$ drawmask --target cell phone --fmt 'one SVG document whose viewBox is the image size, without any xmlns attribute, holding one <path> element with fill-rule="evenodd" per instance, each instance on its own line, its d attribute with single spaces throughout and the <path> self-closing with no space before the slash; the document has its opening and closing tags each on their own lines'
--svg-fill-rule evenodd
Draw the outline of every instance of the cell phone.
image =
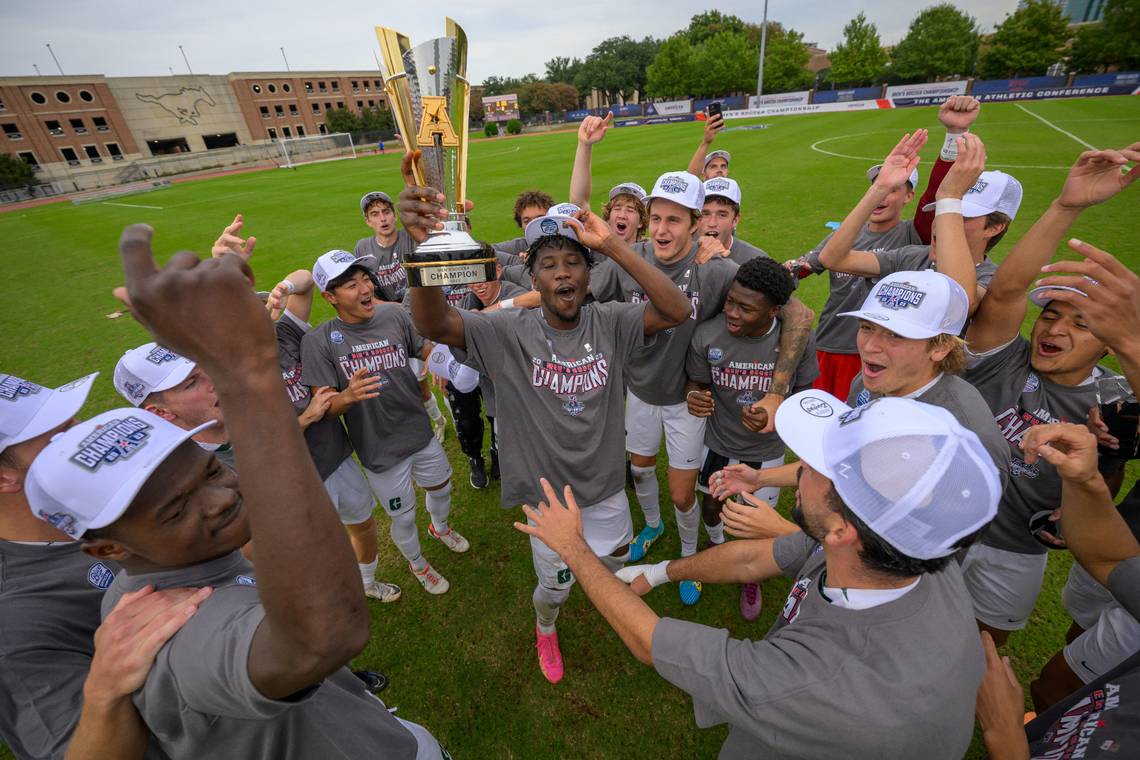
<svg viewBox="0 0 1140 760">
<path fill-rule="evenodd" d="M 1100 405 L 1102 419 L 1109 429 L 1109 433 L 1119 440 L 1119 449 L 1115 451 L 1101 447 L 1100 452 L 1109 456 L 1124 457 L 1131 459 L 1140 458 L 1140 403 L 1133 401 L 1118 401 Z"/>
<path fill-rule="evenodd" d="M 714 101 L 706 106 L 706 115 L 710 118 L 714 116 L 721 116 L 723 108 L 722 103 L 718 101 Z"/>
</svg>

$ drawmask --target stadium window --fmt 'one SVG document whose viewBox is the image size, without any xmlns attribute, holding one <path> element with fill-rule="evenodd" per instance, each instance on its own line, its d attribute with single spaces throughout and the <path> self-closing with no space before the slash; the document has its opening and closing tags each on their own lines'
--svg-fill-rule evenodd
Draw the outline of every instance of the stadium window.
<svg viewBox="0 0 1140 760">
<path fill-rule="evenodd" d="M 325 110 L 328 111 L 333 109 L 333 106 L 331 102 L 325 102 L 324 105 Z"/>
<path fill-rule="evenodd" d="M 35 104 L 40 105 L 44 105 L 47 101 L 46 96 L 39 92 L 32 92 L 29 96 L 30 100 Z"/>
<path fill-rule="evenodd" d="M 113 161 L 118 161 L 123 159 L 123 155 L 119 146 L 115 143 L 105 143 L 104 146 Z"/>
<path fill-rule="evenodd" d="M 289 104 L 289 112 L 291 116 L 298 116 L 298 109 L 296 104 Z"/>
<path fill-rule="evenodd" d="M 364 101 L 362 100 L 357 100 L 356 103 L 357 108 L 362 111 L 364 107 Z"/>
<path fill-rule="evenodd" d="M 370 92 L 370 84 L 369 80 L 363 80 L 363 89 L 365 93 Z"/>
<path fill-rule="evenodd" d="M 38 169 L 40 165 L 33 152 L 18 152 L 18 157 L 26 163 L 34 168 Z"/>
<path fill-rule="evenodd" d="M 188 141 L 183 137 L 169 139 L 151 140 L 147 141 L 147 145 L 152 155 L 165 155 L 183 153 L 189 153 L 190 149 Z"/>
<path fill-rule="evenodd" d="M 284 83 L 280 86 L 283 91 L 283 92 L 287 93 L 291 92 L 291 85 L 288 83 Z"/>
<path fill-rule="evenodd" d="M 88 130 L 86 126 L 81 118 L 73 118 L 69 120 L 70 125 L 76 134 L 86 134 Z"/>
<path fill-rule="evenodd" d="M 79 160 L 78 156 L 72 148 L 62 148 L 60 151 L 63 158 L 70 165 L 75 166 L 79 165 Z"/>
<path fill-rule="evenodd" d="M 236 133 L 220 133 L 218 134 L 208 134 L 202 135 L 203 142 L 207 150 L 234 147 L 240 144 Z"/>
<path fill-rule="evenodd" d="M 291 130 L 289 126 L 282 126 L 282 134 L 284 138 L 291 138 L 292 134 Z"/>
<path fill-rule="evenodd" d="M 276 93 L 277 89 L 275 85 L 271 83 L 267 85 L 267 91 L 271 94 Z"/>
<path fill-rule="evenodd" d="M 4 111 L 7 110 L 5 103 L 1 97 L 0 99 L 0 111 Z"/>
<path fill-rule="evenodd" d="M 58 102 L 66 104 L 70 103 L 71 99 L 70 95 L 65 91 L 60 90 L 55 93 L 55 97 Z"/>
<path fill-rule="evenodd" d="M 267 131 L 268 137 L 269 139 L 276 140 L 277 138 L 277 132 L 275 128 L 270 127 Z"/>
<path fill-rule="evenodd" d="M 65 135 L 63 129 L 59 121 L 53 120 L 45 120 L 45 125 L 51 135 L 57 137 Z"/>
<path fill-rule="evenodd" d="M 351 82 L 351 86 L 352 90 L 354 93 L 359 91 L 359 81 L 357 80 L 352 80 Z"/>
<path fill-rule="evenodd" d="M 319 114 L 321 111 L 320 103 L 314 101 L 311 105 L 313 114 Z"/>
<path fill-rule="evenodd" d="M 326 83 L 323 81 L 318 81 L 318 86 L 319 92 L 326 92 Z"/>
<path fill-rule="evenodd" d="M 345 105 L 344 101 L 337 101 L 337 108 L 340 109 L 344 109 Z"/>
<path fill-rule="evenodd" d="M 260 106 L 260 110 L 261 118 L 266 119 L 270 117 L 269 110 L 267 106 Z"/>
<path fill-rule="evenodd" d="M 319 123 L 318 128 L 319 134 L 324 135 L 328 133 L 325 123 Z"/>
<path fill-rule="evenodd" d="M 371 99 L 367 100 L 369 108 L 375 108 L 375 100 Z"/>
<path fill-rule="evenodd" d="M 98 151 L 97 147 L 93 145 L 85 145 L 83 148 L 88 159 L 93 163 L 102 163 L 102 158 Z"/>
<path fill-rule="evenodd" d="M 305 130 L 303 125 L 296 125 L 296 133 L 298 137 L 305 137 Z"/>
<path fill-rule="evenodd" d="M 332 91 L 338 92 L 340 88 L 338 80 L 332 80 L 330 84 Z"/>
<path fill-rule="evenodd" d="M 284 118 L 284 110 L 282 105 L 279 104 L 274 106 L 274 113 L 277 118 Z"/>
<path fill-rule="evenodd" d="M 1 126 L 6 137 L 11 140 L 22 140 L 23 138 L 22 134 L 19 130 L 18 126 L 14 123 L 6 123 Z"/>
<path fill-rule="evenodd" d="M 80 90 L 78 93 L 80 99 L 86 102 L 93 102 L 94 98 L 93 94 L 87 90 Z"/>
<path fill-rule="evenodd" d="M 313 86 L 312 81 L 305 81 L 304 86 L 305 92 L 311 94 L 313 91 Z"/>
<path fill-rule="evenodd" d="M 96 116 L 91 118 L 97 132 L 108 132 L 110 129 L 104 117 Z"/>
<path fill-rule="evenodd" d="M 261 94 L 262 89 L 260 84 L 255 83 L 251 85 L 252 91 L 256 94 Z"/>
<path fill-rule="evenodd" d="M 382 83 L 381 80 L 375 80 L 374 83 L 376 89 L 378 90 L 382 87 Z"/>
</svg>

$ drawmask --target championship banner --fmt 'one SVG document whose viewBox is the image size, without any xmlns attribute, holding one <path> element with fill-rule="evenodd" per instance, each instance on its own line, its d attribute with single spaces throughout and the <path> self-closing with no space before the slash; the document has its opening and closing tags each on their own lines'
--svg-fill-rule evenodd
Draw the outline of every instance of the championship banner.
<svg viewBox="0 0 1140 760">
<path fill-rule="evenodd" d="M 798 105 L 785 105 L 767 106 L 759 108 L 725 111 L 723 115 L 726 120 L 731 119 L 827 112 L 838 112 L 876 110 L 893 108 L 891 101 L 886 99 L 879 99 L 832 103 L 822 103 Z"/>
<path fill-rule="evenodd" d="M 1101 86 L 1080 86 L 1018 91 L 975 94 L 976 99 L 985 102 L 1052 99 L 1057 98 L 1072 98 L 1113 95 L 1131 95 L 1140 94 L 1140 88 L 1135 85 L 1105 85 Z"/>
<path fill-rule="evenodd" d="M 747 109 L 754 109 L 772 105 L 804 105 L 808 103 L 810 91 L 802 91 L 798 92 L 792 92 L 771 94 L 758 96 L 750 96 L 748 99 Z"/>
<path fill-rule="evenodd" d="M 690 100 L 667 101 L 650 103 L 646 105 L 646 115 L 660 115 L 664 116 L 671 115 L 687 114 L 692 112 L 692 101 Z"/>
<path fill-rule="evenodd" d="M 936 105 L 940 105 L 947 97 L 966 94 L 968 79 L 949 82 L 914 84 L 889 86 L 886 91 L 885 97 L 892 100 L 896 107 Z"/>
</svg>

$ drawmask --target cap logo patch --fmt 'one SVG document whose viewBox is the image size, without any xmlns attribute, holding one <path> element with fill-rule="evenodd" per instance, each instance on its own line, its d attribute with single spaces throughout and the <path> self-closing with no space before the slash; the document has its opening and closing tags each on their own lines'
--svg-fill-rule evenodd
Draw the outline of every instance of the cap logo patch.
<svg viewBox="0 0 1140 760">
<path fill-rule="evenodd" d="M 174 352 L 161 346 L 155 346 L 146 357 L 146 361 L 159 366 L 167 362 L 175 361 L 182 357 Z"/>
<path fill-rule="evenodd" d="M 841 414 L 838 419 L 841 427 L 859 420 L 866 410 L 872 407 L 879 399 L 875 399 L 867 402 Z"/>
<path fill-rule="evenodd" d="M 716 179 L 706 183 L 706 190 L 710 192 L 715 192 L 724 191 L 729 189 L 728 183 L 721 179 Z"/>
<path fill-rule="evenodd" d="M 540 231 L 547 235 L 554 235 L 558 233 L 559 227 L 558 223 L 552 219 L 542 219 L 539 225 Z"/>
<path fill-rule="evenodd" d="M 659 186 L 662 191 L 672 194 L 677 194 L 684 193 L 688 187 L 688 182 L 682 178 L 676 177 L 667 177 L 662 179 Z"/>
<path fill-rule="evenodd" d="M 66 512 L 62 512 L 48 513 L 41 510 L 37 513 L 38 518 L 42 520 L 58 530 L 76 539 L 78 533 L 75 518 L 70 514 Z"/>
<path fill-rule="evenodd" d="M 112 464 L 122 459 L 128 458 L 146 444 L 152 425 L 132 416 L 124 419 L 116 419 L 98 427 L 79 444 L 79 450 L 69 459 L 89 471 L 96 471 L 103 463 Z"/>
<path fill-rule="evenodd" d="M 42 388 L 41 386 L 7 374 L 0 382 L 0 398 L 7 400 L 12 401 L 38 393 Z"/>
<path fill-rule="evenodd" d="M 87 574 L 87 580 L 90 585 L 96 588 L 105 590 L 110 586 L 114 579 L 114 574 L 106 565 L 101 562 L 97 562 L 90 567 Z"/>
<path fill-rule="evenodd" d="M 355 261 L 356 257 L 345 251 L 336 251 L 331 254 L 331 260 L 336 263 L 347 263 Z"/>
<path fill-rule="evenodd" d="M 577 212 L 580 209 L 574 204 L 567 203 L 563 204 L 560 204 L 554 207 L 553 211 L 554 213 L 566 216 L 570 216 Z"/>
<path fill-rule="evenodd" d="M 801 398 L 799 403 L 802 409 L 809 414 L 821 418 L 826 418 L 834 415 L 834 408 L 826 401 L 817 397 L 809 397 Z"/>
<path fill-rule="evenodd" d="M 980 193 L 984 192 L 989 183 L 989 182 L 985 180 L 980 179 L 967 191 L 967 195 L 970 194 Z"/>
<path fill-rule="evenodd" d="M 908 283 L 886 284 L 878 290 L 876 297 L 885 308 L 896 310 L 905 309 L 909 307 L 918 307 L 922 302 L 926 294 Z"/>
<path fill-rule="evenodd" d="M 145 392 L 145 386 L 141 383 L 125 382 L 123 387 L 129 395 L 132 401 L 143 399 L 147 394 Z"/>
</svg>

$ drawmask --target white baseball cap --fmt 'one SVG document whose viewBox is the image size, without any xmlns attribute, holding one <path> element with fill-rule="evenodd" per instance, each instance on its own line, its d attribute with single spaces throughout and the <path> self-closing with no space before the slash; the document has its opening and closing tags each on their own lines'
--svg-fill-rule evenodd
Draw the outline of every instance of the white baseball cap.
<svg viewBox="0 0 1140 760">
<path fill-rule="evenodd" d="M 663 173 L 656 181 L 652 190 L 648 195 L 647 199 L 661 198 L 669 200 L 695 211 L 702 211 L 705 193 L 702 181 L 694 175 L 686 171 L 676 171 Z"/>
<path fill-rule="evenodd" d="M 113 376 L 113 383 L 117 391 L 129 402 L 135 406 L 140 406 L 150 394 L 170 389 L 183 382 L 196 367 L 196 363 L 154 342 L 151 342 L 125 352 L 116 365 Z"/>
<path fill-rule="evenodd" d="M 56 436 L 36 458 L 29 469 L 24 486 L 29 504 L 34 515 L 75 539 L 80 538 L 88 529 L 106 527 L 121 517 L 150 476 L 177 447 L 200 431 L 213 425 L 213 420 L 191 430 L 184 430 L 154 414 L 141 409 L 123 408 L 106 412 L 83 422 Z"/>
<path fill-rule="evenodd" d="M 730 163 L 731 155 L 727 150 L 716 150 L 707 154 L 704 163 L 704 167 L 707 167 L 712 160 L 719 157 L 724 159 L 726 164 Z"/>
<path fill-rule="evenodd" d="M 579 206 L 570 202 L 563 202 L 555 205 L 548 209 L 547 214 L 548 215 L 568 216 L 567 217 L 573 216 L 581 210 Z"/>
<path fill-rule="evenodd" d="M 386 193 L 382 191 L 370 191 L 363 196 L 360 201 L 360 207 L 362 212 L 367 213 L 367 209 L 370 204 L 378 200 L 385 202 L 392 206 L 394 205 L 390 196 Z"/>
<path fill-rule="evenodd" d="M 530 221 L 524 231 L 524 238 L 529 247 L 541 238 L 550 235 L 561 235 L 580 243 L 576 229 L 571 216 L 549 213 Z"/>
<path fill-rule="evenodd" d="M 974 186 L 970 188 L 962 199 L 963 209 L 962 214 L 964 218 L 971 218 L 985 216 L 993 212 L 1001 212 L 1014 219 L 1022 201 L 1023 191 L 1020 182 L 1010 175 L 1000 171 L 983 171 Z M 935 209 L 935 203 L 929 203 L 922 207 L 924 212 Z"/>
<path fill-rule="evenodd" d="M 916 339 L 931 338 L 943 333 L 959 335 L 964 327 L 969 311 L 969 301 L 964 289 L 953 279 L 934 270 L 893 272 L 876 283 L 859 310 L 841 313 L 837 316 L 865 319 L 881 324 L 884 328 L 905 338 Z"/>
<path fill-rule="evenodd" d="M 314 265 L 312 272 L 315 284 L 321 292 L 325 292 L 328 283 L 341 275 L 351 267 L 359 265 L 371 271 L 376 270 L 377 260 L 373 255 L 358 256 L 343 250 L 332 250 L 320 256 Z"/>
<path fill-rule="evenodd" d="M 725 177 L 716 177 L 706 180 L 704 184 L 705 198 L 706 202 L 711 197 L 716 196 L 728 199 L 738 206 L 741 204 L 741 192 L 738 184 L 735 180 Z"/>
<path fill-rule="evenodd" d="M 1043 308 L 1054 299 L 1045 297 L 1045 292 L 1056 291 L 1067 291 L 1076 293 L 1087 298 L 1088 296 L 1087 292 L 1077 287 L 1071 286 L 1039 286 L 1034 288 L 1029 292 L 1028 296 L 1031 302 L 1040 307 Z M 1087 276 L 1084 278 L 1094 284 L 1099 284 L 1094 279 Z"/>
<path fill-rule="evenodd" d="M 807 390 L 791 396 L 777 408 L 775 424 L 779 436 L 800 459 L 832 481 L 844 504 L 877 535 L 906 556 L 928 560 L 953 554 L 955 543 L 989 523 L 995 517 L 1002 490 L 997 468 L 976 435 L 959 424 L 950 411 L 911 399 L 880 398 L 853 409 L 825 391 Z"/>
<path fill-rule="evenodd" d="M 608 198 L 611 200 L 619 194 L 628 194 L 643 202 L 647 195 L 645 190 L 639 184 L 631 182 L 625 182 L 611 188 Z"/>
<path fill-rule="evenodd" d="M 867 179 L 873 183 L 878 175 L 882 167 L 882 164 L 878 164 L 868 169 L 866 173 Z M 919 175 L 917 168 L 914 168 L 908 178 L 912 190 L 918 187 Z"/>
<path fill-rule="evenodd" d="M 9 374 L 0 374 L 0 453 L 10 446 L 21 443 L 51 430 L 75 416 L 85 402 L 94 381 L 99 376 L 97 371 L 53 390 Z"/>
</svg>

